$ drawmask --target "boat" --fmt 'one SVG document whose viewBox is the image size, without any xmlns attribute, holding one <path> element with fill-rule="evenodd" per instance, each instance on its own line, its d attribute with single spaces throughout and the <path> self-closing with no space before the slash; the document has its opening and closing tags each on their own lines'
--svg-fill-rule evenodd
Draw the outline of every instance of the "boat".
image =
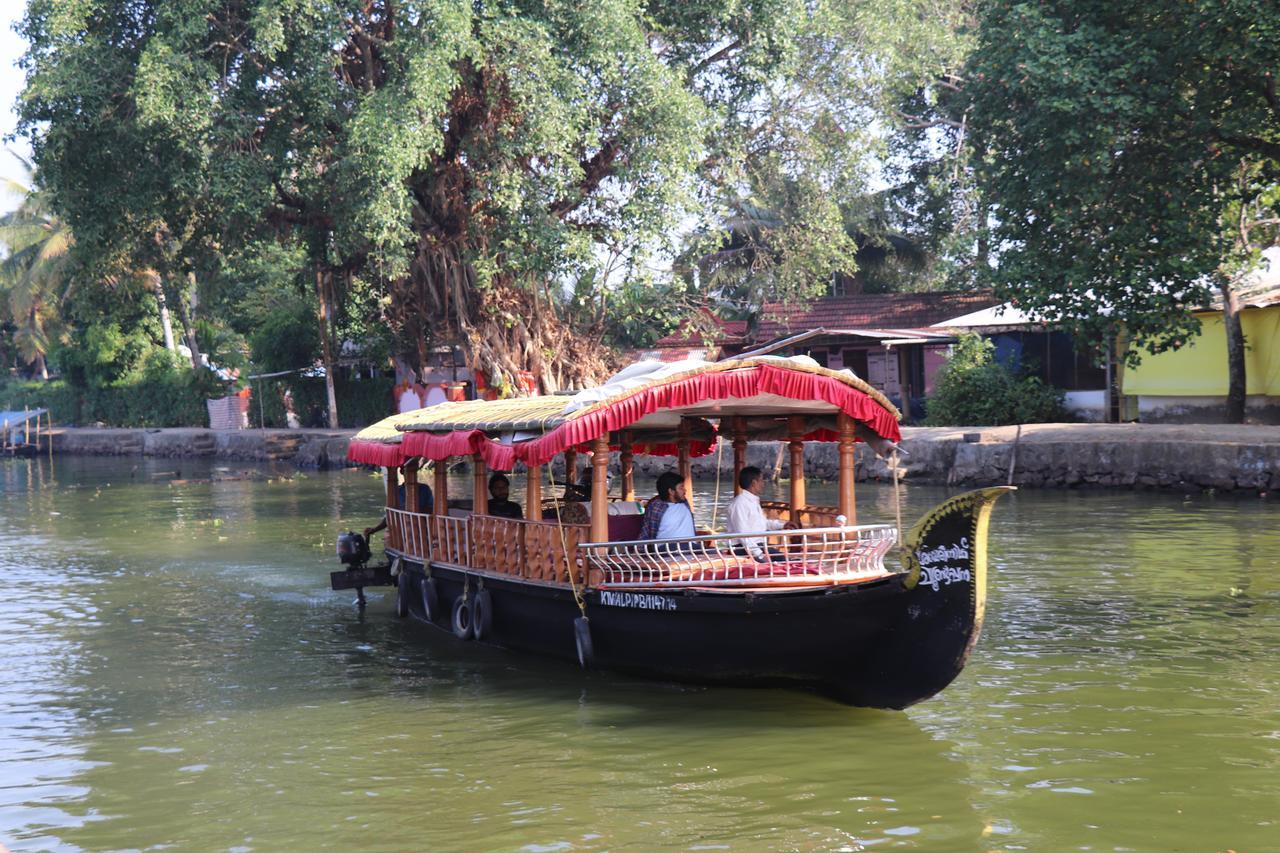
<svg viewBox="0 0 1280 853">
<path fill-rule="evenodd" d="M 892 458 L 898 449 L 900 413 L 882 393 L 849 371 L 827 370 L 809 359 L 760 356 L 716 362 L 638 363 L 602 385 L 573 395 L 451 402 L 393 416 L 358 433 L 349 444 L 348 459 L 385 469 L 388 564 L 370 569 L 368 545 L 359 534 L 345 534 L 338 548 L 349 568 L 331 574 L 334 590 L 377 585 L 395 585 L 397 614 L 417 618 L 465 640 L 574 661 L 580 665 L 673 682 L 809 688 L 854 706 L 899 710 L 937 694 L 960 674 L 979 636 L 985 613 L 988 523 L 994 502 L 1011 487 L 987 488 L 956 495 L 926 513 L 903 534 L 898 523 L 858 523 L 854 454 L 858 442 Z M 762 532 L 775 556 L 761 562 L 740 547 L 744 534 L 701 530 L 681 539 L 636 540 L 642 516 L 633 481 L 637 456 L 671 456 L 691 496 L 691 458 L 732 448 L 735 492 L 750 442 L 785 440 L 791 467 L 789 501 L 761 503 L 766 512 L 800 527 Z M 815 506 L 805 501 L 804 448 L 815 441 L 838 444 L 838 506 Z M 493 471 L 524 473 L 527 519 L 489 514 L 487 480 Z M 571 480 L 580 456 L 589 458 L 590 500 L 581 502 L 583 523 L 575 523 L 550 471 L 558 459 Z M 448 465 L 465 458 L 475 475 L 470 501 L 449 494 Z M 433 470 L 433 511 L 417 506 L 427 469 Z M 620 473 L 613 490 L 608 477 L 611 460 Z"/>
<path fill-rule="evenodd" d="M 37 455 L 40 450 L 41 426 L 43 417 L 47 415 L 48 410 L 42 408 L 19 411 L 0 411 L 0 455 L 15 457 L 23 456 L 28 457 Z M 33 431 L 31 420 L 36 421 Z"/>
</svg>

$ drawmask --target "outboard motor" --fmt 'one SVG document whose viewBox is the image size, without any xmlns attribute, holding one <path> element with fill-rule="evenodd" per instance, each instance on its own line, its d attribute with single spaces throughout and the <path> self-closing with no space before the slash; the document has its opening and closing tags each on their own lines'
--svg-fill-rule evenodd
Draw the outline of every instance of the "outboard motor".
<svg viewBox="0 0 1280 853">
<path fill-rule="evenodd" d="M 336 553 L 341 563 L 356 568 L 361 568 L 367 563 L 371 556 L 371 552 L 365 537 L 354 532 L 349 531 L 338 535 L 336 545 Z"/>
</svg>

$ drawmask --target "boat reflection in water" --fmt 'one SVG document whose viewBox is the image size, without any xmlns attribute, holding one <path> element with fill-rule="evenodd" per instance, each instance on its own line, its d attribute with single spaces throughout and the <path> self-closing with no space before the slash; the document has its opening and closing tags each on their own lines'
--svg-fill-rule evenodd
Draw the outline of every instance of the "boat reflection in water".
<svg viewBox="0 0 1280 853">
<path fill-rule="evenodd" d="M 855 442 L 864 441 L 884 456 L 896 451 L 899 414 L 884 396 L 848 371 L 828 371 L 809 360 L 756 357 L 712 364 L 643 362 L 576 396 L 448 403 L 394 416 L 359 433 L 350 445 L 349 459 L 387 468 L 387 568 L 363 568 L 367 554 L 355 540 L 342 543 L 350 569 L 332 575 L 335 590 L 394 582 L 399 615 L 417 617 L 470 640 L 578 661 L 581 665 L 689 682 L 810 687 L 851 705 L 900 709 L 938 693 L 960 673 L 980 632 L 985 604 L 986 538 L 991 506 L 1007 488 L 978 490 L 954 497 L 926 513 L 905 535 L 899 564 L 885 562 L 899 541 L 895 526 L 857 524 L 854 475 Z M 788 440 L 791 465 L 789 502 L 763 504 L 764 510 L 802 527 L 785 531 L 704 532 L 677 539 L 637 539 L 642 520 L 631 477 L 635 455 L 674 456 L 687 493 L 692 493 L 690 458 L 712 452 L 718 436 L 732 440 L 736 485 L 750 441 Z M 839 443 L 839 505 L 828 507 L 807 504 L 803 476 L 804 445 L 814 441 Z M 568 506 L 552 492 L 543 500 L 543 468 L 562 455 L 566 472 L 576 472 L 578 453 L 590 453 L 590 500 Z M 488 472 L 525 469 L 528 519 L 501 517 L 488 513 Z M 475 475 L 470 505 L 448 499 L 447 462 L 469 457 Z M 743 536 L 765 538 L 773 557 L 762 562 L 740 547 Z M 426 466 L 434 468 L 434 502 L 425 512 L 419 478 Z M 620 492 L 609 494 L 608 464 L 616 449 L 621 467 Z"/>
</svg>

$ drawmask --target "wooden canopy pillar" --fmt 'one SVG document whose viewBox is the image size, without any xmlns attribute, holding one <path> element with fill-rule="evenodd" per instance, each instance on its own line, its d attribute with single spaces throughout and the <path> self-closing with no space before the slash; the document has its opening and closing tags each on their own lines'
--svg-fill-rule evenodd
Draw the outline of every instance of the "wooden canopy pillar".
<svg viewBox="0 0 1280 853">
<path fill-rule="evenodd" d="M 526 505 L 525 518 L 529 520 L 538 521 L 542 520 L 542 507 L 541 466 L 528 465 L 526 472 Z"/>
<path fill-rule="evenodd" d="M 689 507 L 693 507 L 693 486 L 691 468 L 691 428 L 687 419 L 682 418 L 679 424 L 677 444 L 678 452 L 678 472 L 684 484 L 684 489 Z"/>
<path fill-rule="evenodd" d="M 739 481 L 741 472 L 746 465 L 747 444 L 745 418 L 741 416 L 734 416 L 731 421 L 733 436 L 732 440 L 733 456 L 733 488 L 735 497 L 742 492 L 742 488 Z"/>
<path fill-rule="evenodd" d="M 398 495 L 398 470 L 396 466 L 386 466 L 384 469 L 386 474 L 385 489 L 385 495 L 386 507 L 392 509 L 400 509 Z"/>
<path fill-rule="evenodd" d="M 607 473 L 609 458 L 609 442 L 607 433 L 595 439 L 592 445 L 591 463 L 592 469 L 591 492 L 591 514 L 590 529 L 591 541 L 596 542 L 608 541 L 608 494 Z"/>
<path fill-rule="evenodd" d="M 434 515 L 448 515 L 448 459 L 442 459 L 434 462 Z"/>
<path fill-rule="evenodd" d="M 801 522 L 801 512 L 806 503 L 806 499 L 803 458 L 804 454 L 804 445 L 803 438 L 805 421 L 802 416 L 791 416 L 788 421 L 789 433 L 790 467 L 790 521 L 798 526 Z"/>
<path fill-rule="evenodd" d="M 473 514 L 488 515 L 487 465 L 483 457 L 479 452 L 472 455 L 474 480 Z"/>
<path fill-rule="evenodd" d="M 418 460 L 408 460 L 403 464 L 405 496 L 405 509 L 410 512 L 415 513 L 421 512 L 422 508 L 419 505 L 419 494 L 417 477 L 418 473 Z"/>
<path fill-rule="evenodd" d="M 856 525 L 855 476 L 855 425 L 852 417 L 841 411 L 837 419 L 839 437 L 838 502 L 839 514 L 845 517 L 847 525 Z"/>
<path fill-rule="evenodd" d="M 620 450 L 621 484 L 622 500 L 635 501 L 634 474 L 634 456 L 632 448 L 632 432 L 623 430 L 620 434 L 619 442 Z"/>
<path fill-rule="evenodd" d="M 563 452 L 565 471 L 564 475 L 565 479 L 566 495 L 577 483 L 577 449 L 570 447 Z"/>
</svg>

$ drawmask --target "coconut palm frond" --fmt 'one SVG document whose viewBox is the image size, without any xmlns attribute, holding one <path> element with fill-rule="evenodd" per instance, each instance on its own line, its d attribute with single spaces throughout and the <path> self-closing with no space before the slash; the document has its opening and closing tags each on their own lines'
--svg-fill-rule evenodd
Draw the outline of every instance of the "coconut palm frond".
<svg viewBox="0 0 1280 853">
<path fill-rule="evenodd" d="M 23 358 L 41 364 L 51 342 L 45 324 L 57 323 L 59 307 L 70 289 L 70 250 L 74 243 L 70 228 L 50 210 L 47 193 L 41 192 L 29 161 L 11 151 L 23 166 L 29 181 L 11 180 L 0 182 L 0 192 L 18 196 L 21 201 L 15 209 L 0 216 L 0 246 L 6 254 L 0 261 L 0 314 L 7 315 L 15 327 L 14 339 Z"/>
<path fill-rule="evenodd" d="M 44 264 L 63 259 L 73 244 L 73 238 L 69 230 L 64 227 L 60 227 L 49 234 L 41 245 L 37 263 Z"/>
</svg>

